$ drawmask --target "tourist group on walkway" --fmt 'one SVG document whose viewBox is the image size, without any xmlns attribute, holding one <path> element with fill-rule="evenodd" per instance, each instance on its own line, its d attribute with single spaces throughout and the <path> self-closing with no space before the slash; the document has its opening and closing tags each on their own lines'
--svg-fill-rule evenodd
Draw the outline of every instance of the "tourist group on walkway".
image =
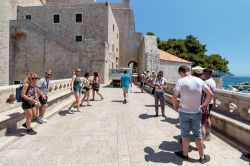
<svg viewBox="0 0 250 166">
<path fill-rule="evenodd" d="M 38 133 L 31 128 L 31 122 L 35 120 L 40 123 L 46 123 L 48 120 L 44 117 L 46 110 L 48 106 L 47 101 L 48 103 L 48 94 L 51 76 L 52 76 L 52 70 L 45 70 L 45 76 L 39 79 L 37 73 L 30 73 L 27 78 L 24 84 L 19 88 L 21 92 L 17 92 L 17 101 L 22 102 L 22 108 L 25 113 L 26 122 L 22 126 L 28 129 L 25 131 L 32 136 Z M 72 107 L 76 106 L 77 112 L 81 112 L 80 107 L 83 107 L 83 102 L 86 101 L 88 106 L 92 106 L 90 104 L 90 92 L 92 89 L 92 101 L 96 100 L 95 99 L 95 93 L 100 96 L 102 101 L 104 99 L 100 92 L 99 93 L 100 85 L 101 81 L 98 73 L 96 72 L 93 73 L 93 79 L 87 71 L 82 79 L 81 74 L 81 69 L 77 68 L 73 74 L 71 82 L 71 90 L 75 97 L 75 101 L 72 103 L 68 109 L 68 114 L 73 114 Z"/>
<path fill-rule="evenodd" d="M 191 130 L 195 138 L 195 142 L 199 152 L 200 158 L 200 162 L 203 163 L 210 161 L 210 155 L 205 155 L 204 150 L 205 146 L 204 142 L 205 140 L 210 141 L 211 139 L 210 130 L 211 132 L 211 122 L 209 117 L 211 108 L 213 107 L 213 91 L 216 87 L 216 83 L 212 78 L 212 70 L 208 69 L 204 69 L 203 71 L 193 71 L 191 74 L 190 68 L 186 66 L 180 66 L 178 72 L 181 78 L 177 82 L 175 87 L 173 91 L 173 106 L 175 110 L 179 113 L 179 119 L 181 131 L 181 135 L 182 151 L 175 152 L 176 155 L 185 160 L 189 160 L 188 154 L 189 150 L 190 138 L 189 138 Z M 155 117 L 158 117 L 159 101 L 161 106 L 162 116 L 166 118 L 168 117 L 165 114 L 165 101 L 164 90 L 167 86 L 166 79 L 162 76 L 164 76 L 162 71 L 159 71 L 156 76 L 154 70 L 150 76 L 149 70 L 138 75 L 138 81 L 140 84 L 141 92 L 144 93 L 145 84 L 152 88 L 152 94 L 154 95 L 155 103 Z"/>
<path fill-rule="evenodd" d="M 173 92 L 173 107 L 179 114 L 179 119 L 181 131 L 181 135 L 182 151 L 175 152 L 176 155 L 185 160 L 189 159 L 188 155 L 190 140 L 190 131 L 192 131 L 199 154 L 201 163 L 207 163 L 211 158 L 203 152 L 205 147 L 204 141 L 211 139 L 210 133 L 211 127 L 211 123 L 209 117 L 210 111 L 213 105 L 213 91 L 216 87 L 215 81 L 212 78 L 212 70 L 208 69 L 204 69 L 203 71 L 195 71 L 191 73 L 190 68 L 186 66 L 180 66 L 178 72 L 181 78 L 177 82 Z M 21 93 L 22 103 L 22 107 L 25 113 L 26 121 L 23 125 L 27 129 L 27 133 L 33 135 L 38 133 L 31 128 L 31 122 L 36 116 L 39 123 L 45 123 L 48 121 L 44 117 L 47 106 L 49 85 L 52 74 L 52 70 L 47 70 L 44 77 L 42 77 L 38 82 L 38 76 L 34 73 L 28 74 L 27 83 L 23 85 Z M 102 95 L 99 91 L 101 81 L 98 73 L 94 72 L 92 77 L 87 71 L 82 79 L 81 74 L 81 69 L 77 68 L 73 74 L 71 82 L 71 90 L 74 95 L 75 100 L 68 109 L 69 114 L 73 114 L 72 107 L 76 106 L 77 112 L 81 112 L 80 106 L 81 108 L 85 100 L 90 107 L 90 92 L 92 89 L 92 100 L 95 101 L 95 94 L 99 95 L 102 101 L 104 99 Z M 140 83 L 141 93 L 144 93 L 145 86 L 147 85 L 151 87 L 155 102 L 155 117 L 159 117 L 159 101 L 163 118 L 167 118 L 165 111 L 165 97 L 164 90 L 167 86 L 167 82 L 164 76 L 163 70 L 157 73 L 153 71 L 151 75 L 149 70 L 138 75 L 138 82 Z M 124 99 L 123 103 L 127 104 L 129 89 L 132 89 L 132 82 L 131 73 L 125 70 L 120 79 Z"/>
</svg>

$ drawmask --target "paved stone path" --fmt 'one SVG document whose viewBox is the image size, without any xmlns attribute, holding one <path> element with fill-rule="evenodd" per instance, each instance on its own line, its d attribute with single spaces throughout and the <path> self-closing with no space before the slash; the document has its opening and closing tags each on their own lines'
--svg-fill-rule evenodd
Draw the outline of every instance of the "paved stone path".
<svg viewBox="0 0 250 166">
<path fill-rule="evenodd" d="M 184 162 L 175 155 L 174 151 L 180 150 L 181 146 L 178 142 L 179 128 L 177 113 L 167 106 L 166 114 L 168 118 L 166 121 L 163 117 L 153 118 L 154 113 L 153 98 L 148 94 L 141 94 L 136 92 L 130 95 L 130 100 L 126 106 L 122 104 L 121 89 L 102 88 L 101 91 L 105 97 L 104 101 L 98 101 L 92 102 L 93 107 L 82 107 L 83 113 L 67 114 L 66 110 L 61 110 L 58 114 L 51 118 L 47 124 L 42 125 L 37 128 L 38 134 L 35 136 L 23 136 L 20 140 L 1 152 L 0 153 L 0 166 L 10 166 L 14 165 L 19 166 L 25 165 L 34 166 L 64 165 L 67 166 L 71 165 L 96 166 L 120 166 L 175 165 L 200 165 L 197 161 L 198 155 L 193 142 L 190 155 L 192 163 Z M 211 162 L 205 165 L 220 166 L 218 165 L 233 166 L 248 166 L 249 162 L 241 156 L 241 153 L 213 135 L 212 141 L 206 143 L 207 147 L 206 152 L 211 155 Z M 139 88 L 134 90 L 139 92 Z"/>
</svg>

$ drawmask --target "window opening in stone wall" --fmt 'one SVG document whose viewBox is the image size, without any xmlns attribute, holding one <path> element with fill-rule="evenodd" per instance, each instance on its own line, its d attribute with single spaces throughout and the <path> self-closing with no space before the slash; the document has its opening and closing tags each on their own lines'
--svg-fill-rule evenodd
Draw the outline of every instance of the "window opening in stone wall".
<svg viewBox="0 0 250 166">
<path fill-rule="evenodd" d="M 113 33 L 115 29 L 114 24 L 113 23 Z"/>
<path fill-rule="evenodd" d="M 119 34 L 117 32 L 117 39 L 119 39 Z"/>
<path fill-rule="evenodd" d="M 114 51 L 115 47 L 114 49 L 114 44 L 112 44 L 112 49 L 113 53 Z"/>
<path fill-rule="evenodd" d="M 26 14 L 25 19 L 30 20 L 31 20 L 31 15 L 27 15 Z"/>
<path fill-rule="evenodd" d="M 75 36 L 75 41 L 78 42 L 82 42 L 82 36 Z"/>
<path fill-rule="evenodd" d="M 76 22 L 82 22 L 82 14 L 76 14 Z"/>
<path fill-rule="evenodd" d="M 53 22 L 56 23 L 60 23 L 60 15 L 56 14 L 53 16 Z"/>
</svg>

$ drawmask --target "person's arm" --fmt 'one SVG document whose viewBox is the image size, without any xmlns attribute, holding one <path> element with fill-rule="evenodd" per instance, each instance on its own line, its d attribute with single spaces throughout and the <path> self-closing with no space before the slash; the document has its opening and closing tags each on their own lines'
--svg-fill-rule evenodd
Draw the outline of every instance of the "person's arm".
<svg viewBox="0 0 250 166">
<path fill-rule="evenodd" d="M 206 98 L 203 104 L 200 106 L 201 110 L 203 110 L 207 109 L 207 108 L 213 97 L 214 96 L 212 92 L 208 86 L 204 86 L 203 90 L 206 94 Z"/>
<path fill-rule="evenodd" d="M 73 75 L 71 82 L 71 90 L 73 93 L 74 89 L 73 88 L 75 79 L 76 77 L 76 75 Z"/>
<path fill-rule="evenodd" d="M 41 104 L 38 98 L 38 93 L 39 93 L 41 92 L 37 90 L 40 89 L 35 87 L 35 94 L 34 92 L 36 103 L 38 103 L 39 106 L 41 106 Z"/>
<path fill-rule="evenodd" d="M 37 101 L 30 98 L 26 95 L 27 89 L 28 91 L 28 87 L 29 85 L 28 84 L 24 84 L 21 95 L 22 98 L 27 101 L 33 104 L 37 103 L 35 102 Z"/>
<path fill-rule="evenodd" d="M 175 88 L 173 92 L 173 98 L 172 99 L 174 110 L 178 112 L 180 106 L 179 105 L 178 98 L 180 95 L 181 85 L 179 81 L 177 81 Z"/>
<path fill-rule="evenodd" d="M 37 90 L 37 94 L 40 98 L 41 95 L 43 99 L 46 99 L 46 97 L 43 93 L 40 88 L 37 87 L 36 90 Z"/>
</svg>

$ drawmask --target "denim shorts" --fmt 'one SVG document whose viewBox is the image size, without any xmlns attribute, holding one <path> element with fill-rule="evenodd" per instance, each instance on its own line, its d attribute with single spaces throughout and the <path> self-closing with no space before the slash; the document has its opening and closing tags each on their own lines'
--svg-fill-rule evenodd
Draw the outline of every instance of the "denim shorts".
<svg viewBox="0 0 250 166">
<path fill-rule="evenodd" d="M 181 130 L 181 137 L 184 138 L 188 138 L 190 134 L 190 131 L 192 131 L 195 137 L 195 138 L 202 139 L 201 123 L 202 115 L 201 111 L 197 112 L 199 113 L 192 114 L 181 112 L 179 112 L 179 119 Z"/>
<path fill-rule="evenodd" d="M 127 87 L 122 87 L 123 91 L 128 92 L 129 90 L 129 88 Z"/>
</svg>

